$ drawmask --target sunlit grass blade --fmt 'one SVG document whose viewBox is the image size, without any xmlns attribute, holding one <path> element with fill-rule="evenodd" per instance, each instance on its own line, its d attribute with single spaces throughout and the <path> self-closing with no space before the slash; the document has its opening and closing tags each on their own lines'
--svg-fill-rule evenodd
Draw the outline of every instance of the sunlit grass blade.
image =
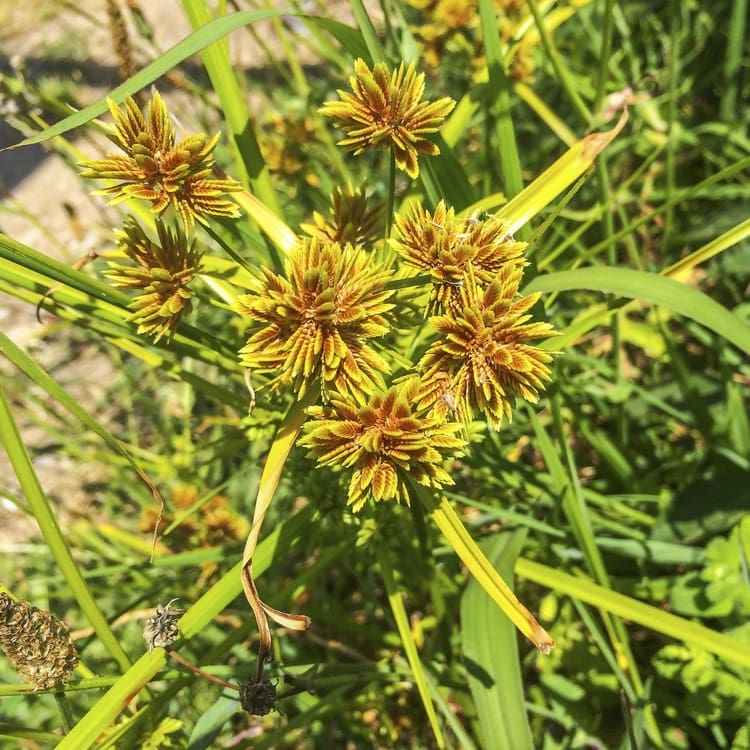
<svg viewBox="0 0 750 750">
<path fill-rule="evenodd" d="M 150 653 L 146 652 L 94 705 L 88 712 L 60 742 L 57 750 L 80 750 L 91 746 L 103 730 L 107 728 L 128 705 L 137 691 L 155 677 L 166 664 L 166 650 L 155 647 Z M 226 607 L 242 592 L 240 578 L 243 563 L 238 563 L 189 608 L 179 622 L 180 632 L 184 639 L 194 638 Z M 260 575 L 267 570 L 278 550 L 288 546 L 309 524 L 311 509 L 307 508 L 289 517 L 279 525 L 260 542 L 256 550 L 254 560 L 256 575 Z"/>
<path fill-rule="evenodd" d="M 284 11 L 270 10 L 244 11 L 223 16 L 211 21 L 175 45 L 122 84 L 114 88 L 105 96 L 85 108 L 74 113 L 42 131 L 0 151 L 43 142 L 84 124 L 107 111 L 107 98 L 120 105 L 129 96 L 139 91 L 190 57 L 200 52 L 213 43 L 245 25 L 271 18 L 290 14 Z M 306 21 L 320 26 L 344 43 L 351 51 L 359 53 L 363 51 L 362 36 L 358 31 L 330 19 L 305 16 Z"/>
<path fill-rule="evenodd" d="M 424 667 L 420 658 L 403 601 L 402 594 L 396 583 L 390 563 L 384 552 L 378 551 L 378 561 L 389 601 L 405 653 L 414 677 L 417 688 L 435 738 L 436 743 L 438 748 L 446 748 L 446 743 L 441 730 L 426 680 Z"/>
<path fill-rule="evenodd" d="M 593 133 L 583 138 L 566 151 L 558 160 L 498 211 L 496 216 L 509 222 L 509 231 L 513 233 L 523 226 L 590 168 L 597 157 L 621 131 L 628 119 L 625 111 L 616 126 L 610 131 Z"/>
<path fill-rule="evenodd" d="M 234 140 L 240 159 L 238 163 L 241 179 L 246 185 L 248 177 L 253 190 L 271 211 L 278 215 L 282 215 L 281 206 L 260 149 L 254 130 L 254 123 L 238 85 L 236 76 L 230 62 L 226 38 L 204 48 L 201 53 L 205 67 L 221 105 L 225 120 Z M 194 30 L 197 31 L 211 23 L 211 16 L 204 0 L 183 0 L 183 6 Z"/>
<path fill-rule="evenodd" d="M 386 61 L 386 55 L 374 26 L 364 6 L 362 0 L 351 0 L 351 6 L 356 20 L 365 43 L 367 47 L 369 60 L 365 59 L 369 64 L 373 64 Z"/>
<path fill-rule="evenodd" d="M 510 84 L 500 43 L 497 14 L 493 0 L 479 0 L 478 6 L 488 73 L 487 96 L 490 111 L 494 118 L 495 142 L 499 150 L 500 164 L 503 177 L 503 188 L 508 196 L 517 196 L 523 188 L 520 159 L 513 121 Z M 510 229 L 512 233 L 523 225 Z"/>
<path fill-rule="evenodd" d="M 524 290 L 524 294 L 536 292 L 553 292 L 585 289 L 615 294 L 656 304 L 690 318 L 718 334 L 750 355 L 750 327 L 724 307 L 700 291 L 660 275 L 626 268 L 588 267 L 570 271 L 558 272 L 536 277 Z"/>
<path fill-rule="evenodd" d="M 130 661 L 87 585 L 73 557 L 51 506 L 40 484 L 28 453 L 23 443 L 4 391 L 0 385 L 0 438 L 16 475 L 22 491 L 33 513 L 43 537 L 57 566 L 68 584 L 75 599 L 110 655 L 123 670 L 130 666 Z"/>
<path fill-rule="evenodd" d="M 436 497 L 424 486 L 414 483 L 412 486 L 416 495 L 458 556 L 482 587 L 525 637 L 529 639 L 542 653 L 548 654 L 554 646 L 554 642 L 529 611 L 518 599 L 500 575 L 490 563 L 469 534 L 461 520 L 445 497 Z"/>
<path fill-rule="evenodd" d="M 263 665 L 270 655 L 271 640 L 266 615 L 286 627 L 298 630 L 309 628 L 310 619 L 303 615 L 293 615 L 282 612 L 266 605 L 260 599 L 254 583 L 253 560 L 263 522 L 282 476 L 284 467 L 290 452 L 306 419 L 305 409 L 315 402 L 319 394 L 318 387 L 311 387 L 302 399 L 293 403 L 277 433 L 266 457 L 257 492 L 252 525 L 245 544 L 241 566 L 241 579 L 246 598 L 252 610 L 259 628 L 260 638 L 257 677 L 261 677 Z"/>
<path fill-rule="evenodd" d="M 516 632 L 510 620 L 499 613 L 492 600 L 476 579 L 471 579 L 461 599 L 461 636 L 463 653 L 475 706 L 484 741 L 483 747 L 500 746 L 522 750 L 531 750 L 534 746 L 524 702 L 524 692 Z M 497 534 L 481 543 L 480 548 L 505 580 L 511 580 L 514 566 L 526 535 L 518 532 Z"/>
<path fill-rule="evenodd" d="M 582 575 L 573 575 L 521 557 L 516 564 L 516 574 L 554 590 L 558 593 L 570 596 L 605 610 L 626 620 L 632 621 L 677 640 L 700 647 L 730 662 L 750 669 L 750 644 L 738 638 L 734 638 L 635 599 L 598 585 Z"/>
<path fill-rule="evenodd" d="M 233 198 L 245 212 L 249 216 L 253 219 L 278 249 L 287 254 L 296 240 L 296 234 L 280 219 L 278 215 L 253 194 L 247 192 L 233 193 Z"/>
<path fill-rule="evenodd" d="M 680 260 L 673 264 L 663 271 L 663 274 L 678 281 L 684 281 L 692 269 L 713 257 L 736 245 L 750 237 L 750 219 L 748 219 L 733 227 Z"/>
</svg>

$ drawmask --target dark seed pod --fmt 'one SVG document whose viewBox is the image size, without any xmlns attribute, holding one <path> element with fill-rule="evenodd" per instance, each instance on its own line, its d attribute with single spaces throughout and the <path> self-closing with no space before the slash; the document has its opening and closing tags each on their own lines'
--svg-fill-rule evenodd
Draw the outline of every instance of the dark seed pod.
<svg viewBox="0 0 750 750">
<path fill-rule="evenodd" d="M 265 716 L 277 707 L 277 692 L 275 684 L 269 680 L 261 680 L 259 681 L 249 681 L 240 684 L 240 702 L 243 709 L 251 715 Z"/>
</svg>

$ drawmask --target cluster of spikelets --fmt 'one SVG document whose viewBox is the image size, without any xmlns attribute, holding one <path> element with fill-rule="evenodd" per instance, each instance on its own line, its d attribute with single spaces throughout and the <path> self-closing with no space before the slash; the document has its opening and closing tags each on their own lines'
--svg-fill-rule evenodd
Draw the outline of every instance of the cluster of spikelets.
<svg viewBox="0 0 750 750">
<path fill-rule="evenodd" d="M 107 128 L 107 136 L 122 152 L 99 159 L 83 161 L 81 176 L 115 181 L 97 192 L 111 197 L 111 204 L 132 199 L 147 200 L 155 217 L 155 237 L 131 218 L 117 237 L 118 250 L 130 261 L 131 266 L 112 261 L 109 275 L 115 284 L 135 291 L 132 320 L 138 325 L 138 332 L 159 337 L 173 334 L 180 320 L 191 309 L 189 283 L 200 270 L 201 256 L 190 237 L 196 222 L 206 225 L 208 216 L 238 217 L 238 206 L 223 196 L 241 189 L 237 181 L 215 177 L 212 153 L 220 136 L 193 135 L 177 142 L 175 129 L 163 100 L 155 93 L 144 115 L 131 97 L 127 99 L 122 109 L 108 102 L 115 123 Z M 169 227 L 166 214 L 170 208 L 179 220 Z"/>
<path fill-rule="evenodd" d="M 38 608 L 25 601 L 16 601 L 7 595 L 0 592 L 0 646 L 19 673 L 38 688 L 51 689 L 58 687 L 69 681 L 78 663 L 78 652 L 70 636 L 67 625 L 56 618 L 49 612 Z"/>
<path fill-rule="evenodd" d="M 239 353 L 241 363 L 254 375 L 268 375 L 267 387 L 294 391 L 298 399 L 322 397 L 323 405 L 311 407 L 302 443 L 319 463 L 353 471 L 347 501 L 358 510 L 368 499 L 409 501 L 409 481 L 439 489 L 452 483 L 444 463 L 464 452 L 464 425 L 480 413 L 495 430 L 510 416 L 517 397 L 534 402 L 549 377 L 550 354 L 529 343 L 553 333 L 550 324 L 532 321 L 529 312 L 539 297 L 520 297 L 525 245 L 514 240 L 504 223 L 493 217 L 461 216 L 441 201 L 432 213 L 416 203 L 405 215 L 396 215 L 390 247 L 377 249 L 385 225 L 382 205 L 368 198 L 364 188 L 335 189 L 328 217 L 317 212 L 287 256 L 282 274 L 264 267 L 233 308 L 251 321 L 251 334 Z M 159 336 L 171 332 L 191 304 L 187 285 L 199 269 L 200 255 L 185 237 L 194 220 L 204 223 L 206 214 L 233 216 L 237 207 L 219 195 L 237 189 L 234 182 L 210 178 L 210 154 L 217 140 L 195 135 L 177 144 L 165 107 L 157 94 L 144 117 L 130 99 L 122 112 L 112 105 L 115 122 L 112 138 L 127 155 L 86 163 L 86 175 L 121 180 L 104 191 L 119 200 L 130 197 L 146 198 L 159 216 L 171 205 L 177 210 L 186 232 L 157 223 L 158 242 L 134 222 L 127 223 L 118 240 L 131 265 L 113 263 L 108 274 L 116 284 L 140 291 L 133 304 L 139 330 Z M 371 150 L 389 152 L 394 165 L 416 179 L 420 158 L 440 153 L 431 139 L 454 106 L 452 99 L 424 100 L 425 80 L 412 63 L 390 70 L 384 62 L 371 67 L 357 59 L 350 89 L 320 108 L 347 136 L 338 144 L 356 154 Z M 391 363 L 405 364 L 393 347 L 404 302 L 399 288 L 417 284 L 392 268 L 393 250 L 407 266 L 430 278 L 424 311 L 434 338 L 406 375 L 391 372 Z"/>
<path fill-rule="evenodd" d="M 469 67 L 479 75 L 487 68 L 481 31 L 482 24 L 477 0 L 407 0 L 408 4 L 418 11 L 409 27 L 419 45 L 421 56 L 427 65 L 433 68 L 453 66 Z M 496 13 L 498 35 L 504 45 L 505 57 L 508 61 L 508 75 L 519 82 L 530 82 L 533 78 L 535 65 L 533 51 L 538 40 L 533 33 L 533 24 L 528 23 L 529 12 L 524 0 L 494 0 L 493 5 Z"/>
<path fill-rule="evenodd" d="M 402 280 L 371 246 L 379 215 L 366 210 L 365 191 L 335 191 L 330 218 L 315 214 L 314 223 L 303 227 L 312 237 L 301 239 L 288 255 L 283 275 L 264 268 L 254 287 L 237 301 L 236 310 L 254 321 L 254 330 L 240 354 L 242 363 L 254 373 L 271 373 L 270 387 L 289 387 L 300 399 L 313 388 L 320 388 L 324 405 L 311 407 L 301 443 L 320 464 L 351 471 L 347 502 L 357 510 L 369 499 L 409 501 L 409 481 L 439 489 L 453 482 L 443 465 L 465 451 L 464 425 L 480 412 L 494 429 L 511 416 L 516 398 L 535 401 L 549 374 L 550 354 L 528 343 L 553 333 L 550 324 L 531 321 L 529 311 L 539 297 L 520 297 L 525 245 L 511 238 L 505 224 L 495 218 L 459 217 L 441 201 L 432 214 L 417 204 L 408 214 L 395 216 L 395 236 L 389 242 L 405 263 L 430 277 L 425 313 L 436 335 L 410 373 L 394 380 L 389 369 L 397 312 L 404 302 L 396 294 Z M 452 100 L 422 101 L 425 77 L 403 64 L 392 72 L 382 62 L 372 69 L 358 59 L 349 92 L 339 91 L 340 100 L 326 103 L 322 109 L 348 136 L 338 144 L 358 154 L 368 150 L 389 150 L 396 165 L 412 177 L 419 175 L 419 157 L 440 153 L 429 139 L 453 107 Z"/>
</svg>

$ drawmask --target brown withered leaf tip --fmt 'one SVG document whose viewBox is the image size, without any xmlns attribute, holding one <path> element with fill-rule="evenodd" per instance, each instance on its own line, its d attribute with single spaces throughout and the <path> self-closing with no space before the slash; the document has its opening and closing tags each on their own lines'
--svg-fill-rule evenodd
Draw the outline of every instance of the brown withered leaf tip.
<svg viewBox="0 0 750 750">
<path fill-rule="evenodd" d="M 245 367 L 262 372 L 279 372 L 272 382 L 275 388 L 289 384 L 302 397 L 314 381 L 319 379 L 324 398 L 332 391 L 361 398 L 379 388 L 389 365 L 368 342 L 385 334 L 390 330 L 388 315 L 394 304 L 390 301 L 394 291 L 385 288 L 393 272 L 359 247 L 326 242 L 313 238 L 302 238 L 289 254 L 284 276 L 264 267 L 252 293 L 240 296 L 234 308 L 261 325 L 240 351 L 240 360 Z"/>
<path fill-rule="evenodd" d="M 80 163 L 82 177 L 116 180 L 117 184 L 101 189 L 97 193 L 112 196 L 111 204 L 130 198 L 142 199 L 151 203 L 151 211 L 160 215 L 171 205 L 179 213 L 187 232 L 192 229 L 195 220 L 206 224 L 205 215 L 239 216 L 239 206 L 222 196 L 243 189 L 235 180 L 212 178 L 213 159 L 211 155 L 219 138 L 218 134 L 211 138 L 204 133 L 189 136 L 176 144 L 175 130 L 166 107 L 157 91 L 149 103 L 145 117 L 132 97 L 128 97 L 121 109 L 109 100 L 109 108 L 115 123 L 109 128 L 108 136 L 125 154 L 107 154 L 104 159 L 86 160 Z"/>
<path fill-rule="evenodd" d="M 455 106 L 455 102 L 447 97 L 432 101 L 422 101 L 425 88 L 424 74 L 417 74 L 415 63 L 406 66 L 403 62 L 392 72 L 385 63 L 377 63 L 371 71 L 362 58 L 354 62 L 354 74 L 350 79 L 351 93 L 339 89 L 340 100 L 326 102 L 319 111 L 347 133 L 347 137 L 337 144 L 358 155 L 369 149 L 392 150 L 397 167 L 415 179 L 419 173 L 418 155 L 435 155 L 439 153 L 439 147 L 425 136 L 437 132 L 445 118 Z"/>
<path fill-rule="evenodd" d="M 190 312 L 192 294 L 188 285 L 200 270 L 201 254 L 178 226 L 171 229 L 160 221 L 156 222 L 158 242 L 151 239 L 140 225 L 129 217 L 122 230 L 117 233 L 118 247 L 135 265 L 127 265 L 111 260 L 105 275 L 118 286 L 139 291 L 129 306 L 134 310 L 131 319 L 138 324 L 138 332 L 156 336 L 156 340 L 165 335 L 172 335 L 182 317 Z"/>
<path fill-rule="evenodd" d="M 522 265 L 510 263 L 503 267 L 495 279 L 486 287 L 480 286 L 470 273 L 466 283 L 459 289 L 460 303 L 443 314 L 429 320 L 441 335 L 426 351 L 419 364 L 425 386 L 420 394 L 420 406 L 445 414 L 450 408 L 463 420 L 471 419 L 476 410 L 482 412 L 493 429 L 499 429 L 503 418 L 511 419 L 513 406 L 517 397 L 533 402 L 537 401 L 539 391 L 551 377 L 548 365 L 554 354 L 529 344 L 530 340 L 548 337 L 555 332 L 547 322 L 531 322 L 528 312 L 538 299 L 538 294 L 520 298 L 518 291 L 523 271 Z"/>
<path fill-rule="evenodd" d="M 16 601 L 6 594 L 0 594 L 0 646 L 17 669 L 27 680 L 40 688 L 51 689 L 69 681 L 78 663 L 78 652 L 70 636 L 67 625 L 49 612 L 38 608 L 25 601 Z"/>
<path fill-rule="evenodd" d="M 367 500 L 395 500 L 409 503 L 408 477 L 421 484 L 437 488 L 453 484 L 453 480 L 442 465 L 445 460 L 460 455 L 465 445 L 464 440 L 455 435 L 461 425 L 448 422 L 416 406 L 421 386 L 418 377 L 411 377 L 397 383 L 385 392 L 372 396 L 366 406 L 339 398 L 332 398 L 330 405 L 309 407 L 308 412 L 313 419 L 305 424 L 305 434 L 298 444 L 308 448 L 308 456 L 317 459 L 319 465 L 331 466 L 337 469 L 353 469 L 347 501 L 355 511 L 361 509 Z"/>
</svg>

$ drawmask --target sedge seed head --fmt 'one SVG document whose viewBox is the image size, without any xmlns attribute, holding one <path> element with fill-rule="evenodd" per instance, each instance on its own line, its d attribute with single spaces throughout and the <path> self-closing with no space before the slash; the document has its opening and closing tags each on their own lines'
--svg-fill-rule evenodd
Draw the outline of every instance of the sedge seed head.
<svg viewBox="0 0 750 750">
<path fill-rule="evenodd" d="M 383 374 L 388 372 L 388 363 L 374 348 L 375 342 L 389 331 L 393 291 L 385 287 L 391 276 L 390 269 L 358 246 L 324 242 L 314 237 L 301 239 L 288 256 L 285 275 L 279 275 L 265 267 L 252 293 L 239 297 L 235 309 L 260 325 L 239 353 L 242 364 L 249 369 L 277 373 L 273 386 L 291 385 L 301 398 L 313 382 L 319 379 L 324 398 L 331 391 L 363 398 L 381 386 Z"/>
<path fill-rule="evenodd" d="M 143 114 L 132 97 L 128 97 L 121 109 L 110 100 L 108 105 L 114 121 L 107 136 L 122 150 L 123 154 L 109 154 L 103 159 L 86 160 L 80 163 L 82 177 L 115 180 L 117 184 L 101 189 L 100 193 L 111 197 L 111 204 L 130 198 L 138 198 L 150 202 L 152 211 L 160 216 L 171 205 L 179 213 L 187 232 L 193 227 L 195 220 L 206 224 L 205 215 L 214 215 L 234 217 L 239 216 L 239 206 L 222 196 L 242 189 L 234 180 L 212 178 L 213 159 L 212 154 L 218 140 L 218 134 L 211 138 L 202 133 L 190 136 L 175 144 L 175 131 L 165 104 L 157 91 Z"/>
<path fill-rule="evenodd" d="M 373 395 L 367 405 L 340 398 L 333 398 L 328 406 L 313 406 L 307 411 L 313 419 L 307 423 L 300 444 L 309 448 L 308 456 L 317 459 L 319 465 L 352 470 L 347 502 L 355 511 L 361 509 L 367 501 L 397 500 L 409 504 L 408 479 L 430 487 L 439 488 L 453 484 L 452 476 L 442 467 L 445 461 L 463 453 L 464 441 L 455 434 L 461 426 L 436 417 L 416 405 L 421 385 L 418 377 L 411 377 L 397 383 L 386 391 Z"/>
<path fill-rule="evenodd" d="M 361 58 L 354 63 L 354 74 L 350 79 L 351 93 L 339 90 L 339 100 L 326 102 L 320 110 L 321 114 L 332 118 L 336 125 L 347 133 L 347 137 L 337 144 L 358 155 L 369 149 L 392 150 L 397 167 L 415 179 L 419 172 L 418 155 L 437 155 L 440 149 L 425 136 L 436 132 L 455 105 L 455 101 L 447 97 L 432 101 L 422 100 L 425 88 L 424 74 L 417 74 L 414 62 L 407 67 L 403 62 L 392 72 L 385 63 L 379 63 L 371 70 Z"/>
</svg>

